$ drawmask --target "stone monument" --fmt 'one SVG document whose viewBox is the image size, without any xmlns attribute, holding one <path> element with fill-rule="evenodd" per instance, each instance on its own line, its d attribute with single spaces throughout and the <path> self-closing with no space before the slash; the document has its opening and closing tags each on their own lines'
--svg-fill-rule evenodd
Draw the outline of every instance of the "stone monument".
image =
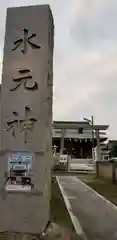
<svg viewBox="0 0 117 240">
<path fill-rule="evenodd" d="M 53 40 L 54 30 L 52 14 L 49 5 L 38 5 L 40 6 L 35 6 L 8 8 L 7 13 L 6 28 L 4 52 L 2 81 L 1 92 L 1 152 L 5 154 L 0 159 L 0 216 L 1 220 L 0 225 L 0 232 L 4 232 L 37 233 L 43 232 L 49 220 L 50 181 L 51 171 L 52 149 L 52 103 L 53 67 Z"/>
</svg>

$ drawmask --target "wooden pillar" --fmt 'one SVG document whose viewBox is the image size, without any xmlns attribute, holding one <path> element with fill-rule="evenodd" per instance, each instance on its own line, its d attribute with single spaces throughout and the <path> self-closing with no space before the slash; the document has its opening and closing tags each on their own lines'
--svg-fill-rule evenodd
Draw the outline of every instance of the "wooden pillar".
<svg viewBox="0 0 117 240">
<path fill-rule="evenodd" d="M 83 153 L 82 142 L 80 145 L 80 157 L 83 158 Z"/>
<path fill-rule="evenodd" d="M 96 149 L 97 161 L 100 161 L 101 160 L 100 147 L 100 141 L 99 130 L 97 128 L 96 133 L 97 146 Z"/>
<path fill-rule="evenodd" d="M 112 165 L 112 183 L 115 184 L 116 184 L 116 175 L 115 166 L 113 162 Z"/>
<path fill-rule="evenodd" d="M 63 154 L 64 146 L 64 129 L 61 130 L 61 134 L 60 147 L 60 154 Z"/>
<path fill-rule="evenodd" d="M 96 161 L 96 177 L 99 177 L 99 162 Z"/>
</svg>

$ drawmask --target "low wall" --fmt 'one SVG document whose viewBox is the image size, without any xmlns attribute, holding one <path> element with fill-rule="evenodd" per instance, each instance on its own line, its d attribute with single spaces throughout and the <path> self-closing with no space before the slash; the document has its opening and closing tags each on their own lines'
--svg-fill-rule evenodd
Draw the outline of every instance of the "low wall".
<svg viewBox="0 0 117 240">
<path fill-rule="evenodd" d="M 97 177 L 104 177 L 104 178 L 112 180 L 113 183 L 117 183 L 117 162 L 113 161 L 99 161 L 101 162 L 96 162 L 96 173 Z"/>
<path fill-rule="evenodd" d="M 76 158 L 72 158 L 71 160 L 70 158 L 70 163 L 77 164 L 91 164 L 92 163 L 92 159 L 82 159 Z"/>
<path fill-rule="evenodd" d="M 113 165 L 112 163 L 108 162 L 97 162 L 98 168 L 98 176 L 100 177 L 104 177 L 110 179 L 112 179 Z"/>
</svg>

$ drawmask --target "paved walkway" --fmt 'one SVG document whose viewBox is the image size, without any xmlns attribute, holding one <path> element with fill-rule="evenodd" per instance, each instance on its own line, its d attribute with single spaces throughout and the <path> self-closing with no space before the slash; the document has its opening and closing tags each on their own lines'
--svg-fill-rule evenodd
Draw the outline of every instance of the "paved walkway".
<svg viewBox="0 0 117 240">
<path fill-rule="evenodd" d="M 89 188 L 75 176 L 59 176 L 58 179 L 60 184 L 64 190 L 65 193 L 71 205 L 73 214 L 77 217 L 86 235 L 89 240 L 117 240 L 117 208 L 113 206 L 113 205 L 99 197 L 96 193 Z"/>
</svg>

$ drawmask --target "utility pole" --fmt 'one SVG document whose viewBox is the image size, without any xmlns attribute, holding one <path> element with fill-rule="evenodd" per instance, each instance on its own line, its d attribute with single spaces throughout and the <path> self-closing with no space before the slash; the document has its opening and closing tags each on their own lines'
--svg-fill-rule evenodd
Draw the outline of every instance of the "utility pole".
<svg viewBox="0 0 117 240">
<path fill-rule="evenodd" d="M 92 132 L 92 153 L 93 163 L 95 159 L 94 150 L 94 136 L 95 138 L 94 133 L 94 118 L 95 117 L 91 116 L 91 120 Z"/>
<path fill-rule="evenodd" d="M 88 122 L 91 126 L 92 134 L 92 155 L 93 163 L 95 159 L 94 150 L 94 118 L 95 117 L 91 116 L 91 119 L 88 119 L 84 117 L 84 120 Z"/>
</svg>

